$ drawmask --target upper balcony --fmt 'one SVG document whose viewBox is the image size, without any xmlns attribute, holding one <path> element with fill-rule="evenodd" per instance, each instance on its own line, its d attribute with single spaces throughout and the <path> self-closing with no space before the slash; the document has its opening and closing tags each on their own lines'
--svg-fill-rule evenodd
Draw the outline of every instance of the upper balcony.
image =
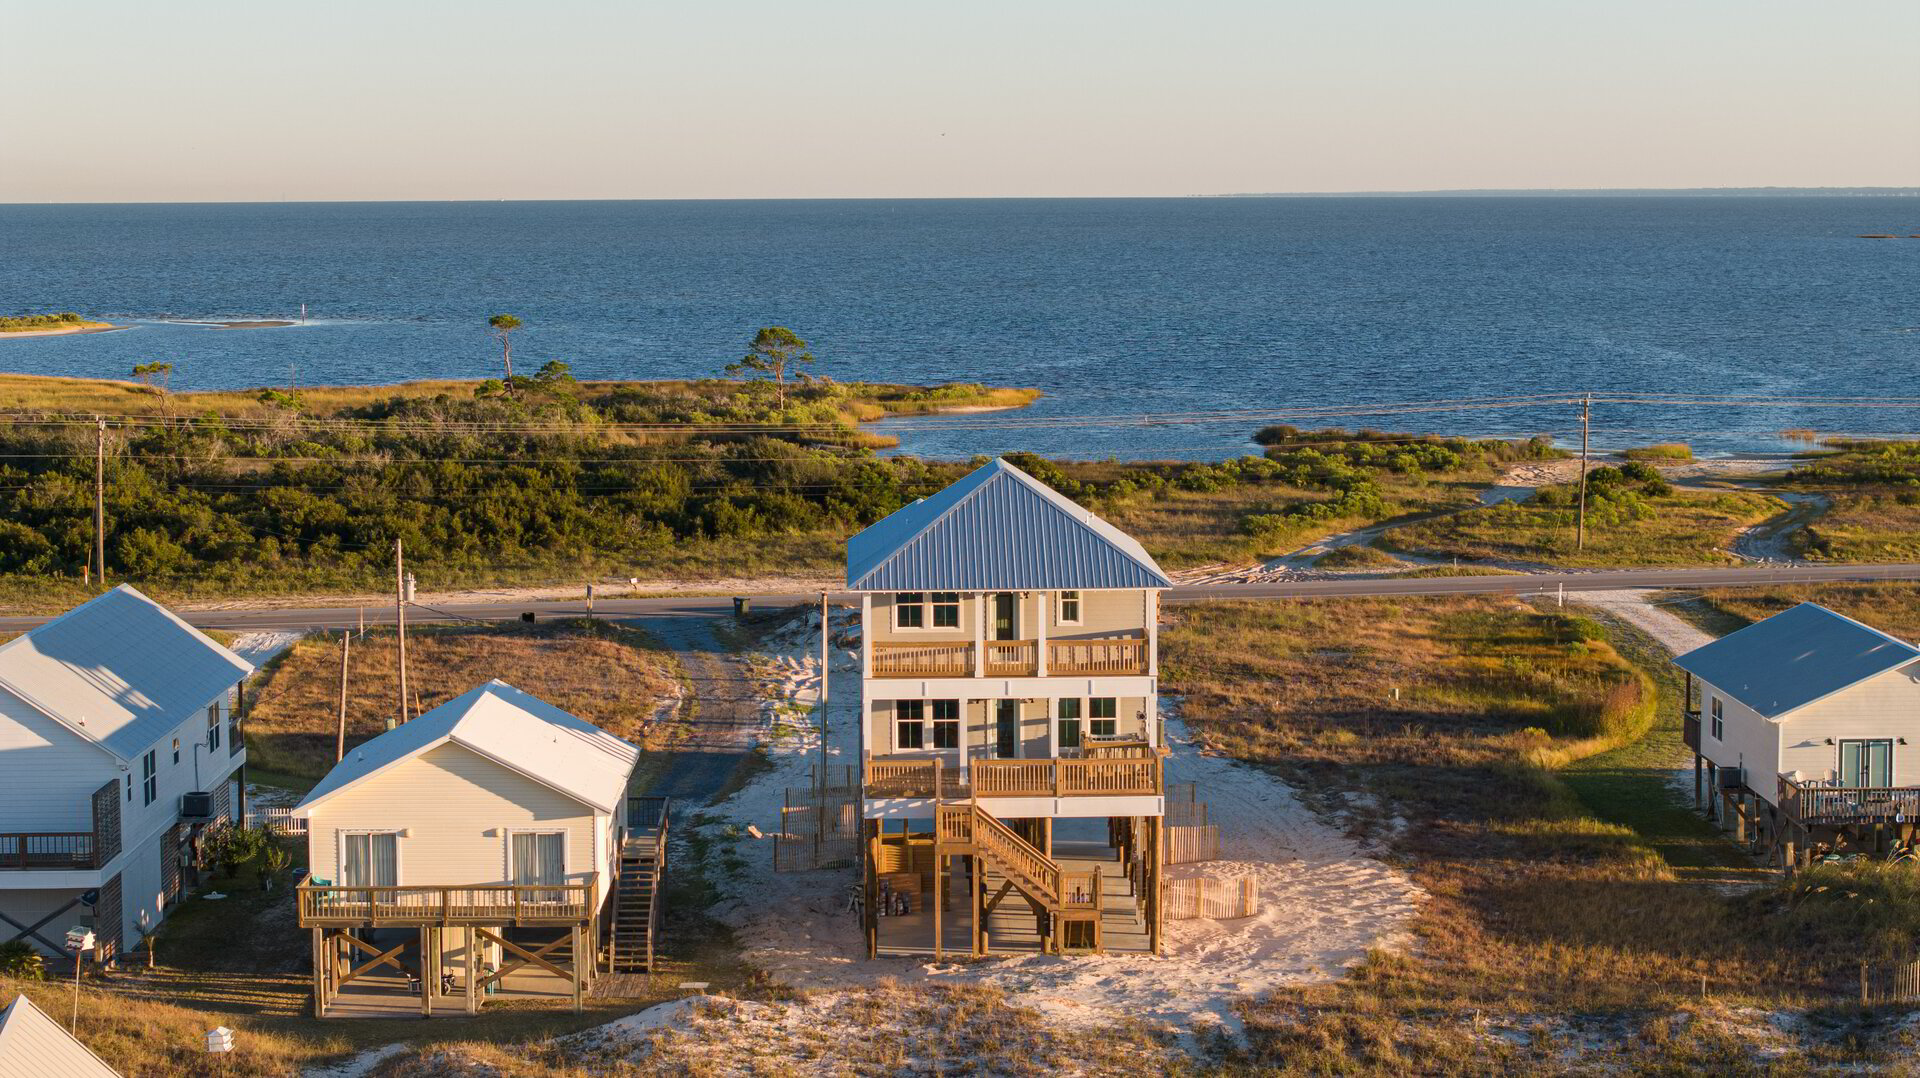
<svg viewBox="0 0 1920 1078">
<path fill-rule="evenodd" d="M 0 870 L 87 870 L 103 868 L 120 853 L 119 783 L 111 780 L 93 793 L 91 800 L 92 830 L 72 832 L 0 832 Z"/>
<path fill-rule="evenodd" d="M 1158 796 L 1165 793 L 1163 757 L 1141 741 L 1117 741 L 1088 748 L 1088 756 L 1073 758 L 1017 759 L 972 759 L 962 767 L 938 758 L 868 757 L 863 762 L 863 785 L 869 798 L 933 798 L 947 802 L 974 798 Z"/>
<path fill-rule="evenodd" d="M 872 665 L 866 676 L 877 678 L 1088 676 L 1144 676 L 1150 673 L 1148 641 L 1141 637 L 1116 636 L 1047 641 L 1044 646 L 1037 640 L 989 640 L 977 646 L 972 642 L 915 642 L 877 641 L 872 642 Z"/>
</svg>

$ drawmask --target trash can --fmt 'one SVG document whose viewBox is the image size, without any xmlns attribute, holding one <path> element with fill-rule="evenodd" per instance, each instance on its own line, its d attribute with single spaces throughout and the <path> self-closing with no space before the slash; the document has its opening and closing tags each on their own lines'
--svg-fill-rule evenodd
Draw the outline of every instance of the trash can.
<svg viewBox="0 0 1920 1078">
<path fill-rule="evenodd" d="M 536 622 L 536 616 L 534 612 L 529 611 L 521 613 L 520 618 L 523 622 L 530 624 Z"/>
<path fill-rule="evenodd" d="M 734 613 L 736 617 L 740 617 L 744 616 L 750 612 L 750 599 L 746 597 L 741 597 L 735 596 L 733 600 Z"/>
</svg>

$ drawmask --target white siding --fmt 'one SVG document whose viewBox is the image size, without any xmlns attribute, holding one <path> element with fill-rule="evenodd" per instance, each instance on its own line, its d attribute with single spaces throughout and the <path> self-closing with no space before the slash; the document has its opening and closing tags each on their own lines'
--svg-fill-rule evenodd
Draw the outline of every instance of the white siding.
<svg viewBox="0 0 1920 1078">
<path fill-rule="evenodd" d="M 1781 772 L 1799 770 L 1805 779 L 1822 780 L 1837 777 L 1840 739 L 1893 739 L 1892 785 L 1920 785 L 1920 676 L 1920 664 L 1872 677 L 1787 715 L 1781 724 Z M 1897 743 L 1903 737 L 1909 744 Z"/>
<path fill-rule="evenodd" d="M 1779 756 L 1777 725 L 1705 682 L 1700 682 L 1701 754 L 1720 767 L 1745 767 L 1748 785 L 1770 803 L 1775 799 Z M 1717 697 L 1723 704 L 1723 737 L 1716 739 L 1712 732 L 1712 702 Z"/>
<path fill-rule="evenodd" d="M 108 752 L 90 743 L 7 692 L 0 690 L 0 822 L 0 831 L 88 831 L 92 830 L 91 795 L 104 783 L 118 775 L 118 763 Z"/>
<path fill-rule="evenodd" d="M 1081 625 L 1063 625 L 1058 619 L 1057 592 L 1027 592 L 1018 604 L 1017 638 L 1038 639 L 1039 620 L 1044 611 L 1048 639 L 1143 634 L 1146 621 L 1147 593 L 1141 590 L 1091 590 L 1081 592 L 1082 608 Z M 870 629 L 875 642 L 972 642 L 981 616 L 982 596 L 971 592 L 961 592 L 960 626 L 952 628 L 932 628 L 929 608 L 926 629 L 895 629 L 894 622 L 895 592 L 872 595 L 873 624 Z M 992 638 L 991 593 L 987 593 L 987 637 Z"/>
<path fill-rule="evenodd" d="M 409 831 L 398 843 L 398 882 L 402 885 L 453 885 L 509 882 L 509 834 L 516 830 L 566 830 L 566 866 L 569 880 L 580 881 L 598 873 L 601 893 L 607 888 L 611 819 L 586 805 L 453 743 L 446 743 L 402 762 L 343 790 L 310 810 L 309 853 L 312 874 L 335 881 L 341 879 L 338 836 L 343 830 Z"/>
</svg>

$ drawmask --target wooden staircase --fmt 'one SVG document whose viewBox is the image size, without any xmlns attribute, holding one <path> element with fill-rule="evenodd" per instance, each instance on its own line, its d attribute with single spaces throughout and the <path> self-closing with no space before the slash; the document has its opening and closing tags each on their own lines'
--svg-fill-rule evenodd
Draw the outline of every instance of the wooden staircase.
<svg viewBox="0 0 1920 1078">
<path fill-rule="evenodd" d="M 622 847 L 607 946 L 609 971 L 620 973 L 654 972 L 655 950 L 663 908 L 662 882 L 667 862 L 667 813 L 666 798 L 629 798 L 628 836 Z"/>
<path fill-rule="evenodd" d="M 1066 872 L 1057 862 L 974 802 L 937 805 L 936 812 L 937 853 L 945 855 L 970 854 L 988 871 L 979 874 L 981 916 L 989 915 L 1010 892 L 1018 891 L 1032 908 L 1044 949 L 1058 954 L 1072 935 L 1085 941 L 1083 945 L 1097 952 L 1102 949 L 1103 885 L 1101 872 Z M 987 874 L 996 873 L 1004 880 L 996 893 L 987 896 Z"/>
</svg>

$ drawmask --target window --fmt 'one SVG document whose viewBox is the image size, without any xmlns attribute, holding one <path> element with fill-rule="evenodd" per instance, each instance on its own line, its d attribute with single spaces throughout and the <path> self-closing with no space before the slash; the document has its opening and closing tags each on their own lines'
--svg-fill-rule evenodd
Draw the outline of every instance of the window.
<svg viewBox="0 0 1920 1078">
<path fill-rule="evenodd" d="M 1094 698 L 1089 701 L 1090 732 L 1093 737 L 1112 737 L 1116 735 L 1117 700 L 1113 698 Z"/>
<path fill-rule="evenodd" d="M 180 764 L 180 738 L 176 737 L 171 741 L 172 762 L 174 766 Z"/>
<path fill-rule="evenodd" d="M 1081 700 L 1076 698 L 1058 700 L 1058 744 L 1061 749 L 1078 748 L 1081 744 Z"/>
<path fill-rule="evenodd" d="M 221 733 L 219 707 L 216 703 L 208 708 L 206 742 L 209 751 L 219 749 L 221 741 Z"/>
<path fill-rule="evenodd" d="M 1020 705 L 1018 701 L 1009 699 L 1003 699 L 995 701 L 996 713 L 996 755 L 1003 759 L 1014 758 L 1018 755 L 1019 709 Z"/>
<path fill-rule="evenodd" d="M 919 749 L 924 747 L 924 733 L 925 701 L 915 700 L 901 700 L 895 702 L 896 718 L 896 749 Z"/>
<path fill-rule="evenodd" d="M 1082 623 L 1082 606 L 1081 593 L 1076 590 L 1058 592 L 1058 604 L 1057 621 L 1063 625 L 1078 625 Z"/>
<path fill-rule="evenodd" d="M 150 805 L 157 799 L 157 750 L 151 750 L 142 757 L 142 805 Z"/>
<path fill-rule="evenodd" d="M 953 749 L 959 747 L 959 730 L 960 702 L 956 700 L 934 700 L 933 705 L 933 723 L 934 749 Z"/>
<path fill-rule="evenodd" d="M 917 629 L 926 627 L 925 593 L 897 593 L 894 602 L 894 623 L 896 629 Z"/>
<path fill-rule="evenodd" d="M 133 796 L 133 779 L 130 773 L 126 778 L 125 782 L 126 790 L 126 799 L 128 803 L 131 803 Z"/>
<path fill-rule="evenodd" d="M 1892 773 L 1893 742 L 1889 739 L 1840 740 L 1839 745 L 1839 775 L 1841 785 L 1853 788 L 1887 788 L 1893 784 Z"/>
<path fill-rule="evenodd" d="M 341 837 L 341 886 L 379 887 L 397 886 L 397 832 L 342 832 Z"/>
<path fill-rule="evenodd" d="M 564 859 L 565 831 L 547 832 L 515 832 L 510 834 L 510 877 L 513 883 L 524 886 L 531 885 L 556 886 L 565 882 L 565 866 Z M 523 900 L 556 902 L 561 901 L 563 892 L 557 891 L 523 893 Z"/>
<path fill-rule="evenodd" d="M 1716 696 L 1711 698 L 1710 702 L 1711 722 L 1711 736 L 1716 740 L 1724 740 L 1724 726 L 1722 700 Z"/>
<path fill-rule="evenodd" d="M 960 624 L 960 594 L 953 592 L 931 593 L 932 623 L 935 628 L 958 628 Z"/>
</svg>

